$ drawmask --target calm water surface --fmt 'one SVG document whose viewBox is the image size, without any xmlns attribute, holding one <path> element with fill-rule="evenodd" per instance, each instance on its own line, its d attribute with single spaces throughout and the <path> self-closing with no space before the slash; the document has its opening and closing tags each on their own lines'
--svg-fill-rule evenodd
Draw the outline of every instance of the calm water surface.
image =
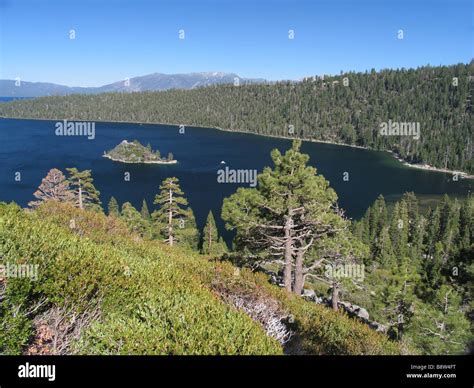
<svg viewBox="0 0 474 388">
<path fill-rule="evenodd" d="M 203 226 L 208 212 L 212 209 L 217 219 L 220 214 L 223 199 L 233 193 L 239 185 L 217 183 L 217 170 L 223 167 L 222 160 L 229 168 L 242 169 L 256 169 L 260 172 L 264 166 L 271 166 L 270 151 L 276 147 L 283 152 L 292 144 L 289 140 L 220 131 L 215 129 L 186 127 L 185 134 L 180 134 L 177 126 L 142 124 L 108 123 L 96 123 L 96 138 L 90 141 L 85 137 L 60 137 L 55 135 L 55 121 L 0 119 L 0 201 L 14 201 L 22 206 L 26 206 L 42 179 L 51 168 L 58 168 L 65 172 L 65 167 L 76 167 L 80 170 L 91 169 L 96 186 L 100 191 L 102 202 L 106 204 L 112 194 L 121 203 L 128 201 L 140 209 L 142 200 L 146 199 L 150 208 L 161 181 L 167 177 L 174 176 L 179 178 L 183 189 L 195 214 L 199 227 Z M 450 174 L 426 171 L 405 167 L 387 153 L 327 144 L 304 142 L 301 151 L 310 155 L 310 164 L 326 177 L 339 195 L 339 202 L 349 217 L 359 218 L 380 193 L 393 201 L 406 191 L 414 191 L 423 200 L 431 200 L 445 193 L 460 197 L 467 195 L 474 185 L 472 180 L 453 181 Z M 112 148 L 125 139 L 130 140 L 138 139 L 144 145 L 150 143 L 153 149 L 159 149 L 163 156 L 171 151 L 179 162 L 175 165 L 150 165 L 117 163 L 102 157 L 103 152 Z M 15 172 L 21 172 L 21 181 L 15 181 Z M 343 172 L 349 172 L 349 182 L 343 180 Z M 128 183 L 123 179 L 126 172 L 132 177 Z M 223 230 L 223 223 L 218 219 L 219 228 Z"/>
</svg>

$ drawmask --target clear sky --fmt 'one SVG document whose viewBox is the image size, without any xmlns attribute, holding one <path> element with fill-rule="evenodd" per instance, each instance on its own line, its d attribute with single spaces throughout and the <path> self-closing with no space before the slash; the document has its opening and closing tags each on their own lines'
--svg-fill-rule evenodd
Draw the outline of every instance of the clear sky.
<svg viewBox="0 0 474 388">
<path fill-rule="evenodd" d="M 201 0 L 36 0 L 0 0 L 0 79 L 20 78 L 25 81 L 52 82 L 72 86 L 97 86 L 149 73 L 182 73 L 204 71 L 234 72 L 244 77 L 265 78 L 270 80 L 297 79 L 310 75 L 338 73 L 342 71 L 411 67 L 469 62 L 473 57 L 473 0 Z M 70 29 L 75 30 L 75 39 L 68 38 Z M 179 39 L 179 30 L 184 30 L 185 40 Z M 289 39 L 289 29 L 294 30 L 294 39 Z M 403 39 L 398 39 L 398 30 L 403 30 Z"/>
</svg>

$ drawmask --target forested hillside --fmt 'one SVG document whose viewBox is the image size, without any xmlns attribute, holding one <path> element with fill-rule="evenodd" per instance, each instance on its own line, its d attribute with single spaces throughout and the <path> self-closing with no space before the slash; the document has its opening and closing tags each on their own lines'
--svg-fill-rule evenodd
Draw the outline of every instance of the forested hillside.
<svg viewBox="0 0 474 388">
<path fill-rule="evenodd" d="M 254 354 L 398 354 L 402 351 L 397 344 L 363 324 L 322 306 L 306 301 L 268 284 L 266 277 L 212 259 L 182 247 L 171 247 L 159 241 L 144 239 L 127 228 L 126 220 L 113 215 L 107 216 L 92 209 L 82 210 L 65 203 L 50 200 L 32 211 L 22 209 L 16 205 L 0 203 L 0 264 L 19 265 L 39 265 L 38 277 L 34 279 L 15 277 L 0 278 L 0 354 L 163 354 Z"/>
<path fill-rule="evenodd" d="M 75 95 L 64 97 L 47 97 L 30 100 L 17 101 L 0 105 L 0 115 L 9 117 L 154 122 L 213 127 L 279 136 L 290 136 L 349 144 L 383 150 L 393 150 L 410 163 L 426 163 L 439 168 L 474 172 L 472 130 L 474 126 L 472 102 L 474 63 L 434 67 L 429 66 L 413 69 L 373 71 L 366 73 L 348 73 L 337 76 L 309 78 L 301 82 L 279 82 L 272 84 L 236 85 L 221 85 L 191 90 L 175 90 L 126 94 L 114 93 L 91 96 Z M 419 124 L 420 136 L 385 136 L 380 134 L 381 124 L 390 122 Z"/>
<path fill-rule="evenodd" d="M 462 201 L 445 196 L 440 203 L 426 214 L 422 214 L 419 210 L 417 197 L 412 193 L 405 193 L 399 201 L 389 211 L 382 194 L 367 211 L 364 217 L 353 225 L 354 234 L 369 246 L 370 251 L 364 260 L 368 271 L 364 289 L 347 293 L 348 298 L 367 307 L 375 319 L 388 325 L 393 336 L 400 338 L 406 337 L 425 353 L 446 354 L 461 352 L 472 339 L 469 319 L 472 320 L 472 282 L 474 274 L 474 199 L 471 195 Z M 367 298 L 367 293 L 371 294 L 372 298 Z"/>
</svg>

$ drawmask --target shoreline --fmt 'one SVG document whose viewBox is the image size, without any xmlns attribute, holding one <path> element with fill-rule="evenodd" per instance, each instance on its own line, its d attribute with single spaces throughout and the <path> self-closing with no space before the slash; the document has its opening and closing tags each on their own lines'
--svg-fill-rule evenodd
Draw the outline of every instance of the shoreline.
<svg viewBox="0 0 474 388">
<path fill-rule="evenodd" d="M 177 164 L 178 162 L 177 160 L 167 161 L 145 161 L 139 162 L 131 161 L 127 161 L 116 159 L 110 156 L 110 155 L 105 154 L 101 156 L 104 157 L 113 161 L 122 163 L 131 164 Z"/>
<path fill-rule="evenodd" d="M 406 161 L 393 151 L 385 151 L 391 153 L 395 159 L 396 159 L 405 166 L 419 169 L 429 171 L 447 173 L 454 175 L 458 175 L 461 179 L 474 179 L 474 175 L 471 175 L 465 172 L 441 168 L 437 168 L 427 164 L 410 164 L 410 163 Z"/>
<path fill-rule="evenodd" d="M 218 127 L 207 127 L 195 125 L 179 124 L 174 123 L 156 122 L 129 121 L 113 120 L 81 120 L 80 121 L 91 121 L 105 123 L 137 124 L 152 125 L 160 125 L 177 126 L 182 125 L 195 128 L 214 129 L 224 132 L 239 133 L 281 139 L 292 140 L 297 139 L 308 142 L 336 145 L 371 151 L 386 152 L 390 153 L 393 157 L 403 165 L 407 167 L 414 168 L 421 170 L 448 174 L 457 175 L 462 179 L 474 179 L 474 176 L 466 172 L 434 167 L 427 164 L 412 164 L 406 161 L 393 151 L 391 150 L 377 150 L 367 147 L 323 140 L 307 139 L 286 136 L 282 136 L 266 134 L 260 134 L 242 130 L 235 130 Z M 0 116 L 0 118 L 8 119 L 27 120 L 50 121 L 61 121 L 58 119 L 30 118 L 21 117 L 23 118 Z M 170 163 L 154 162 L 125 162 L 117 160 L 113 160 L 124 163 L 138 163 L 161 164 L 174 164 L 178 162 L 176 161 Z M 73 120 L 78 121 L 80 120 L 71 119 Z"/>
</svg>

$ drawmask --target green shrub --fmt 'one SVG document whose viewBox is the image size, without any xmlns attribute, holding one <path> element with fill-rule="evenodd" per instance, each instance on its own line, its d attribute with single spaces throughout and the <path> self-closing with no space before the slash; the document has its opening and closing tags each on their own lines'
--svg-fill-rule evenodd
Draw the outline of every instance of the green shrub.
<svg viewBox="0 0 474 388">
<path fill-rule="evenodd" d="M 19 305 L 23 313 L 43 299 L 47 301 L 38 313 L 54 306 L 73 305 L 78 313 L 84 312 L 93 303 L 100 303 L 101 317 L 85 329 L 80 339 L 70 351 L 89 354 L 277 354 L 282 351 L 278 343 L 265 335 L 263 329 L 244 314 L 224 304 L 199 282 L 198 278 L 179 265 L 180 260 L 190 260 L 183 258 L 177 259 L 183 252 L 167 250 L 160 244 L 137 240 L 122 232 L 121 226 L 116 226 L 117 234 L 111 234 L 105 216 L 97 213 L 85 212 L 48 203 L 37 212 L 26 212 L 13 205 L 0 205 L 0 255 L 5 262 L 23 261 L 39 264 L 39 278 L 35 282 L 21 278 L 22 287 L 12 287 L 17 282 L 7 278 L 6 296 L 1 305 L 2 334 L 0 352 L 12 354 L 22 351 L 33 334 L 33 314 L 18 314 L 17 320 L 13 320 L 9 311 Z M 69 228 L 71 216 L 75 218 L 75 228 Z"/>
</svg>

